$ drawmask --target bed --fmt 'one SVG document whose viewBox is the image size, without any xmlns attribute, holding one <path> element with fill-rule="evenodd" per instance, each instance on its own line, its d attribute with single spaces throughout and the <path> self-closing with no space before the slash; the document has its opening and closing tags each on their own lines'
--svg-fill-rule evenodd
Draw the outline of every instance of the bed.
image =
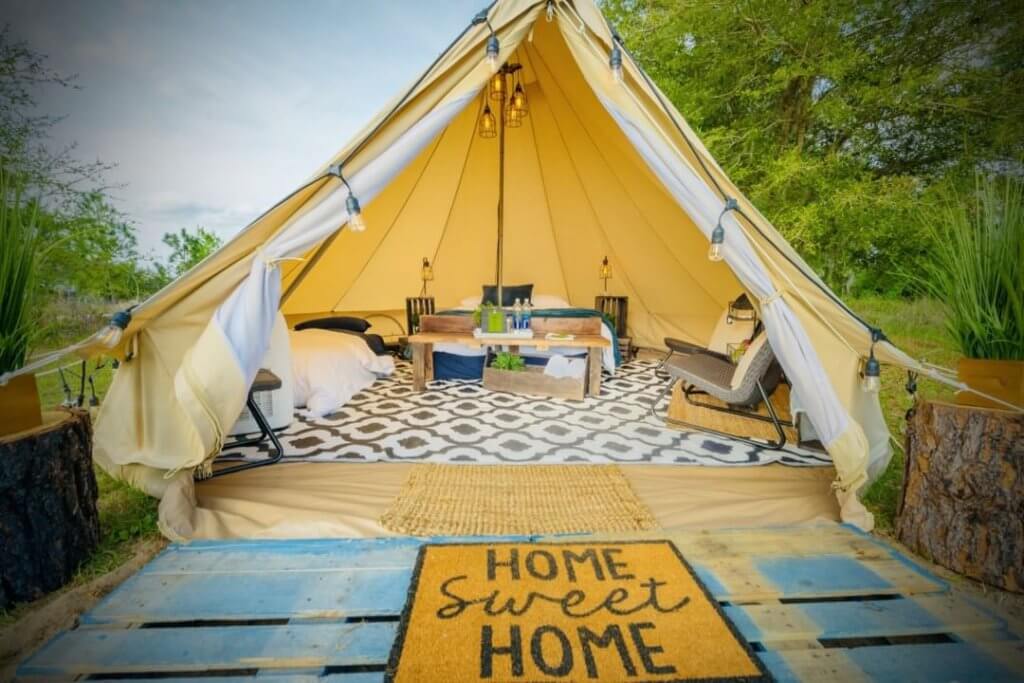
<svg viewBox="0 0 1024 683">
<path fill-rule="evenodd" d="M 366 339 L 366 334 L 343 329 L 326 329 L 308 326 L 301 329 L 292 330 L 289 335 L 292 355 L 292 369 L 295 407 L 305 409 L 309 417 L 321 417 L 337 410 L 351 399 L 353 395 L 369 387 L 380 377 L 392 375 L 395 368 L 394 359 L 388 354 L 378 355 L 371 347 L 371 342 Z"/>
</svg>

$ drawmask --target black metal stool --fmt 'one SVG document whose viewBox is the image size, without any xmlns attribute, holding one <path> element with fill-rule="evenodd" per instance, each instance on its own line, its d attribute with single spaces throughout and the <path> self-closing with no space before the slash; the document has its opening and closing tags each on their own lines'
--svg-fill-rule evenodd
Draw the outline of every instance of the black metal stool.
<svg viewBox="0 0 1024 683">
<path fill-rule="evenodd" d="M 283 458 L 283 448 L 276 434 L 270 426 L 254 398 L 255 393 L 261 391 L 272 391 L 282 388 L 282 381 L 277 375 L 266 369 L 260 369 L 257 374 L 250 388 L 246 404 L 250 412 L 260 429 L 260 436 L 240 439 L 224 445 L 224 450 L 257 445 L 269 439 L 273 447 L 271 456 L 265 460 L 246 462 L 240 464 L 214 470 L 211 478 L 258 467 L 274 464 Z"/>
</svg>

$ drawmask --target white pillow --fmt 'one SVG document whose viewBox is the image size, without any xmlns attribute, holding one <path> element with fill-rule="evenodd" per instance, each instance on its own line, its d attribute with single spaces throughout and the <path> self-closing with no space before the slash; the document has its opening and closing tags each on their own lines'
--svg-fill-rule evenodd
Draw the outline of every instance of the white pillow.
<svg viewBox="0 0 1024 683">
<path fill-rule="evenodd" d="M 318 417 L 331 413 L 349 401 L 354 394 L 372 385 L 377 376 L 386 376 L 395 372 L 394 360 L 389 356 L 376 356 L 362 339 L 354 335 L 319 329 L 308 329 L 290 332 L 295 407 L 306 407 L 312 416 Z"/>
<path fill-rule="evenodd" d="M 571 308 L 570 304 L 562 298 L 556 296 L 540 294 L 533 297 L 531 304 L 534 308 L 548 309 Z"/>
<path fill-rule="evenodd" d="M 482 295 L 473 296 L 465 298 L 460 301 L 459 307 L 465 309 L 471 309 L 475 310 L 477 306 L 481 305 L 482 299 Z"/>
</svg>

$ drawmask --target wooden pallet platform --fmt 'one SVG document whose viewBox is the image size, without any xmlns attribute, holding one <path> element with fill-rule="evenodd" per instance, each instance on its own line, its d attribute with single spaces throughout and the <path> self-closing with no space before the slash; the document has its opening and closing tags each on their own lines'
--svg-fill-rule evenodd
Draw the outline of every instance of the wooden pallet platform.
<svg viewBox="0 0 1024 683">
<path fill-rule="evenodd" d="M 63 681 L 85 679 L 223 681 L 268 677 L 279 683 L 310 680 L 359 683 L 382 680 L 422 538 L 346 540 L 200 542 L 172 545 L 80 619 L 78 627 L 57 636 L 19 667 L 19 680 Z M 857 680 L 899 681 L 922 680 L 1024 681 L 1024 639 L 996 614 L 951 591 L 946 584 L 880 541 L 839 524 L 808 527 L 642 535 L 672 539 L 778 681 Z"/>
</svg>

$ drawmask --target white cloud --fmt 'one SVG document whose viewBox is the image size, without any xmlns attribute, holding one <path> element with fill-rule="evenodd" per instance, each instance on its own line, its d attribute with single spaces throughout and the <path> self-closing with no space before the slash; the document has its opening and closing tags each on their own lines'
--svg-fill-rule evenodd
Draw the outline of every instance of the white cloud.
<svg viewBox="0 0 1024 683">
<path fill-rule="evenodd" d="M 405 85 L 414 79 L 481 8 L 482 0 L 450 0 L 444 3 L 423 3 L 416 0 L 363 3 L 322 0 L 300 3 L 258 1 L 180 2 L 15 0 L 8 11 L 14 33 L 49 55 L 52 66 L 66 73 L 78 73 L 81 90 L 51 90 L 41 94 L 41 105 L 49 113 L 68 116 L 54 131 L 54 145 L 77 141 L 82 158 L 96 158 L 119 164 L 109 179 L 125 185 L 115 193 L 118 204 L 138 226 L 142 249 L 159 249 L 162 233 L 200 224 L 227 238 L 300 184 Z"/>
</svg>

